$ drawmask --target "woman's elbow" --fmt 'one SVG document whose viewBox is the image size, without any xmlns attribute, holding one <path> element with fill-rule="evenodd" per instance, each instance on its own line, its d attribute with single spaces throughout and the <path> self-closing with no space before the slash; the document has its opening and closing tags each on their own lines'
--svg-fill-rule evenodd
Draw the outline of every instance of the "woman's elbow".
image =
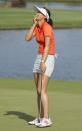
<svg viewBox="0 0 82 131">
<path fill-rule="evenodd" d="M 25 38 L 26 41 L 30 41 L 32 38 L 26 35 Z"/>
</svg>

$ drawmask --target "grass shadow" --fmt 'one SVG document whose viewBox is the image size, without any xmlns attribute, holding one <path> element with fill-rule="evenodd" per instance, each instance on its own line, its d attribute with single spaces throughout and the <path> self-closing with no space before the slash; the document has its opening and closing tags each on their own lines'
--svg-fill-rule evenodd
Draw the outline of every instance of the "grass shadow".
<svg viewBox="0 0 82 131">
<path fill-rule="evenodd" d="M 34 119 L 35 117 L 30 115 L 23 112 L 15 111 L 5 111 L 7 112 L 3 115 L 14 115 L 18 117 L 20 119 L 22 119 L 26 121 L 27 122 L 28 122 Z"/>
</svg>

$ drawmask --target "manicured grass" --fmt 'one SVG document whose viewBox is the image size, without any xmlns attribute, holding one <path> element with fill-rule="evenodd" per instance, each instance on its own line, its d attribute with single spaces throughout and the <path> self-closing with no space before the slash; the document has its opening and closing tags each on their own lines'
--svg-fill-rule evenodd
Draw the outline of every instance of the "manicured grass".
<svg viewBox="0 0 82 131">
<path fill-rule="evenodd" d="M 33 126 L 31 126 L 27 124 L 28 121 L 32 119 L 36 116 L 37 109 L 36 106 L 36 101 L 35 103 L 36 97 L 34 81 L 32 80 L 22 80 L 10 78 L 9 79 L 1 78 L 0 81 L 0 131 L 11 131 L 9 130 L 16 131 L 26 131 L 30 130 L 33 131 L 37 131 L 42 130 Z M 53 123 L 52 127 L 41 129 L 44 131 L 81 131 L 82 129 L 82 82 L 76 82 L 70 81 L 72 82 L 66 81 L 53 81 L 51 80 L 49 85 L 48 86 L 48 90 L 50 105 L 50 115 L 54 123 Z"/>
<path fill-rule="evenodd" d="M 0 29 L 16 29 L 14 28 L 18 29 L 29 28 L 32 24 L 32 20 L 34 13 L 30 10 L 25 9 L 13 8 L 0 8 Z"/>
<path fill-rule="evenodd" d="M 25 29 L 30 28 L 30 27 L 32 24 L 32 20 L 35 14 L 35 12 L 33 12 L 33 10 L 16 8 L 0 8 L 0 29 Z M 78 28 L 82 27 L 82 11 L 66 10 L 51 10 L 52 14 L 52 18 L 54 22 L 54 27 L 57 28 Z"/>
<path fill-rule="evenodd" d="M 59 81 L 55 80 L 50 80 L 48 87 L 48 90 L 54 92 L 52 91 L 63 92 L 68 93 L 77 94 L 80 95 L 78 94 L 82 95 L 82 82 L 74 81 L 69 81 L 57 80 Z M 30 90 L 35 91 L 35 85 L 34 80 L 21 79 L 9 78 L 0 78 L 0 89 L 13 89 L 17 90 L 15 89 L 20 90 L 20 89 L 23 90 Z"/>
<path fill-rule="evenodd" d="M 81 27 L 82 29 L 82 11 L 67 10 L 66 10 L 57 10 L 53 11 L 53 15 L 52 19 L 53 17 L 55 27 L 60 28 L 80 28 Z"/>
</svg>

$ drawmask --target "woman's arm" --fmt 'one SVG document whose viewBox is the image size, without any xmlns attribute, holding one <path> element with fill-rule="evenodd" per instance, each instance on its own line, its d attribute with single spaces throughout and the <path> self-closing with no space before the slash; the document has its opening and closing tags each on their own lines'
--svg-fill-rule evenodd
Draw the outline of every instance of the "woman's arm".
<svg viewBox="0 0 82 131">
<path fill-rule="evenodd" d="M 46 69 L 45 62 L 47 58 L 49 52 L 50 42 L 50 37 L 45 37 L 45 46 L 44 51 L 41 62 L 41 66 L 42 72 L 45 72 Z"/>
<path fill-rule="evenodd" d="M 45 37 L 45 45 L 44 52 L 42 58 L 42 62 L 45 62 L 47 58 L 49 52 L 50 42 L 50 37 Z"/>
<path fill-rule="evenodd" d="M 34 30 L 36 26 L 36 23 L 34 23 L 30 30 L 29 29 L 29 33 L 28 31 L 25 36 L 25 40 L 30 41 L 35 35 L 35 34 Z"/>
<path fill-rule="evenodd" d="M 33 25 L 29 31 L 30 32 L 26 33 L 25 40 L 30 41 L 35 35 L 35 34 L 34 30 L 38 23 L 37 18 L 37 16 L 35 16 L 35 18 L 33 20 L 34 24 Z"/>
</svg>

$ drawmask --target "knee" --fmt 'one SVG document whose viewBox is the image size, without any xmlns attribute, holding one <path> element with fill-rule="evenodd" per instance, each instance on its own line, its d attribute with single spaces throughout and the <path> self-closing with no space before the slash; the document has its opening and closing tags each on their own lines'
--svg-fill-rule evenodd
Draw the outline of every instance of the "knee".
<svg viewBox="0 0 82 131">
<path fill-rule="evenodd" d="M 38 74 L 36 73 L 34 73 L 34 78 L 36 86 L 38 86 Z"/>
<path fill-rule="evenodd" d="M 41 95 L 41 89 L 39 88 L 37 88 L 37 95 Z"/>
<path fill-rule="evenodd" d="M 46 90 L 42 89 L 41 91 L 41 95 L 46 95 L 47 94 Z"/>
</svg>

